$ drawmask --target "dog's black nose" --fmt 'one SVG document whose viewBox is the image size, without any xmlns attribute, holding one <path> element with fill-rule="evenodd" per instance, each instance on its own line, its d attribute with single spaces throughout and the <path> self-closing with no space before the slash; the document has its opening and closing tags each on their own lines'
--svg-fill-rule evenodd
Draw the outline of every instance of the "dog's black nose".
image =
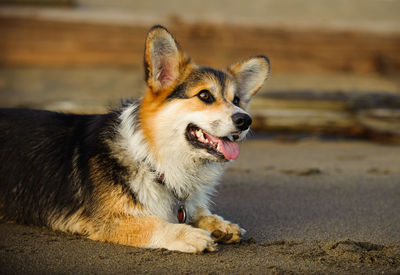
<svg viewBox="0 0 400 275">
<path fill-rule="evenodd" d="M 252 122 L 252 121 L 251 117 L 247 114 L 243 113 L 236 113 L 232 115 L 232 120 L 237 129 L 242 131 L 248 129 Z"/>
</svg>

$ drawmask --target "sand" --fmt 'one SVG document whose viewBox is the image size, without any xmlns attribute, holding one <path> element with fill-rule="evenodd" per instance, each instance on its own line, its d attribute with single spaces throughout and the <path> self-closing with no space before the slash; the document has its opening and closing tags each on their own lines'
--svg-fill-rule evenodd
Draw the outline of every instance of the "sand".
<svg viewBox="0 0 400 275">
<path fill-rule="evenodd" d="M 242 244 L 219 246 L 219 252 L 192 255 L 162 250 L 148 250 L 106 243 L 94 242 L 79 236 L 52 231 L 39 227 L 0 223 L 0 274 L 125 274 L 130 273 L 221 274 L 295 274 L 326 273 L 357 274 L 400 273 L 400 147 L 375 144 L 357 141 L 325 141 L 309 139 L 293 142 L 283 142 L 253 138 L 242 145 L 240 158 L 228 168 L 215 198 L 214 212 L 242 225 L 248 232 Z M 311 1 L 307 4 L 302 1 L 264 1 L 261 9 L 257 0 L 247 2 L 247 9 L 243 10 L 243 5 L 211 1 L 219 13 L 210 14 L 204 2 L 188 7 L 183 5 L 184 12 L 177 11 L 175 5 L 157 3 L 157 11 L 148 0 L 134 2 L 99 0 L 82 0 L 82 9 L 118 7 L 124 11 L 130 20 L 134 11 L 143 21 L 150 9 L 159 22 L 163 15 L 178 12 L 178 18 L 188 20 L 195 15 L 201 15 L 196 20 L 212 20 L 214 16 L 224 22 L 296 27 L 317 26 L 337 30 L 398 31 L 399 18 L 395 1 L 346 1 L 334 2 L 325 0 L 318 5 Z M 119 98 L 136 97 L 144 90 L 142 68 L 103 68 L 78 67 L 52 68 L 0 68 L 0 101 L 3 107 L 30 107 L 69 111 L 103 112 L 106 106 L 115 106 Z M 399 93 L 398 77 L 390 78 L 373 75 L 352 75 L 347 71 L 338 75 L 315 75 L 308 72 L 291 74 L 278 74 L 274 72 L 264 92 L 294 90 L 387 92 Z M 113 21 L 113 12 L 99 13 L 95 11 L 90 15 L 98 15 L 102 22 Z M 199 55 L 189 51 L 193 58 L 198 59 Z M 140 35 L 140 48 L 144 38 Z M 293 10 L 293 5 L 301 7 Z"/>
<path fill-rule="evenodd" d="M 214 273 L 256 273 L 279 274 L 312 273 L 400 273 L 400 190 L 400 147 L 382 145 L 356 141 L 326 141 L 307 139 L 294 142 L 284 142 L 254 138 L 241 145 L 241 154 L 238 160 L 230 165 L 224 176 L 213 206 L 215 212 L 242 225 L 248 232 L 241 244 L 219 246 L 219 252 L 191 255 L 163 250 L 148 250 L 87 240 L 83 237 L 55 232 L 42 228 L 4 223 L 0 224 L 0 274 L 51 273 L 107 273 L 155 273 L 159 274 Z"/>
</svg>

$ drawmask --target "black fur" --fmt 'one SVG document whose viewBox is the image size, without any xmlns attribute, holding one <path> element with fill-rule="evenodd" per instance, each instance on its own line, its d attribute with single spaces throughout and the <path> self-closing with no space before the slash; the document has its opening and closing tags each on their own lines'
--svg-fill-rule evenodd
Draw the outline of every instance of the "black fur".
<svg viewBox="0 0 400 275">
<path fill-rule="evenodd" d="M 46 111 L 15 109 L 0 109 L 0 216 L 7 220 L 13 220 L 17 222 L 41 225 L 49 225 L 51 219 L 68 216 L 83 208 L 85 217 L 91 215 L 92 205 L 96 199 L 93 195 L 93 183 L 90 178 L 89 171 L 89 160 L 94 157 L 101 162 L 101 166 L 108 170 L 104 173 L 108 177 L 107 181 L 122 185 L 127 189 L 124 182 L 124 176 L 127 172 L 112 156 L 106 141 L 114 139 L 115 131 L 115 126 L 118 122 L 118 112 L 102 115 L 82 115 L 64 114 Z"/>
<path fill-rule="evenodd" d="M 191 86 L 197 85 L 199 81 L 203 81 L 207 76 L 211 76 L 215 78 L 219 83 L 221 87 L 221 93 L 223 97 L 225 93 L 225 86 L 227 75 L 222 71 L 207 67 L 202 67 L 197 70 L 193 70 L 189 75 L 184 81 L 184 82 L 178 85 L 167 98 L 167 100 L 182 99 L 188 99 L 186 92 L 190 87 L 185 83 L 192 83 Z"/>
<path fill-rule="evenodd" d="M 221 92 L 223 97 L 224 96 L 225 90 L 225 86 L 227 75 L 227 74 L 222 71 L 218 70 L 208 67 L 203 67 L 199 69 L 200 76 L 199 74 L 200 80 L 204 78 L 204 75 L 213 75 L 218 81 L 221 87 Z"/>
<path fill-rule="evenodd" d="M 182 84 L 178 85 L 173 91 L 167 98 L 168 101 L 175 99 L 187 99 L 188 97 L 186 93 L 186 86 L 183 82 Z"/>
</svg>

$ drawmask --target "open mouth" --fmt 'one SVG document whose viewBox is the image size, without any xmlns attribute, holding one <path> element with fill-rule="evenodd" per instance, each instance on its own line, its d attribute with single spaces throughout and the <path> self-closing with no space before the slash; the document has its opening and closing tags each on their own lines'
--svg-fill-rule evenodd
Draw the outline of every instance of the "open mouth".
<svg viewBox="0 0 400 275">
<path fill-rule="evenodd" d="M 188 140 L 194 147 L 207 150 L 207 152 L 218 157 L 222 159 L 233 160 L 237 158 L 239 154 L 238 144 L 232 141 L 227 137 L 217 137 L 210 134 L 198 127 L 193 124 L 189 124 L 186 131 L 186 136 Z"/>
</svg>

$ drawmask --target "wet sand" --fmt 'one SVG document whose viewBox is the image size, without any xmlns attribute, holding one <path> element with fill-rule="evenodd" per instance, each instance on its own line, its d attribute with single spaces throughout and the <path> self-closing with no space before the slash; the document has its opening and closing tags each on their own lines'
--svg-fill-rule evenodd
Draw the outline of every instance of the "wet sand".
<svg viewBox="0 0 400 275">
<path fill-rule="evenodd" d="M 252 138 L 242 145 L 240 159 L 230 165 L 223 178 L 213 207 L 215 212 L 242 225 L 248 231 L 242 244 L 221 246 L 218 252 L 191 255 L 163 250 L 148 250 L 106 243 L 94 242 L 78 236 L 54 232 L 43 228 L 1 223 L 0 228 L 0 274 L 51 273 L 71 274 L 76 273 L 178 273 L 259 273 L 282 274 L 305 273 L 400 273 L 400 173 L 400 147 L 382 145 L 356 141 L 325 141 L 309 139 L 296 142 L 282 142 Z"/>
</svg>

